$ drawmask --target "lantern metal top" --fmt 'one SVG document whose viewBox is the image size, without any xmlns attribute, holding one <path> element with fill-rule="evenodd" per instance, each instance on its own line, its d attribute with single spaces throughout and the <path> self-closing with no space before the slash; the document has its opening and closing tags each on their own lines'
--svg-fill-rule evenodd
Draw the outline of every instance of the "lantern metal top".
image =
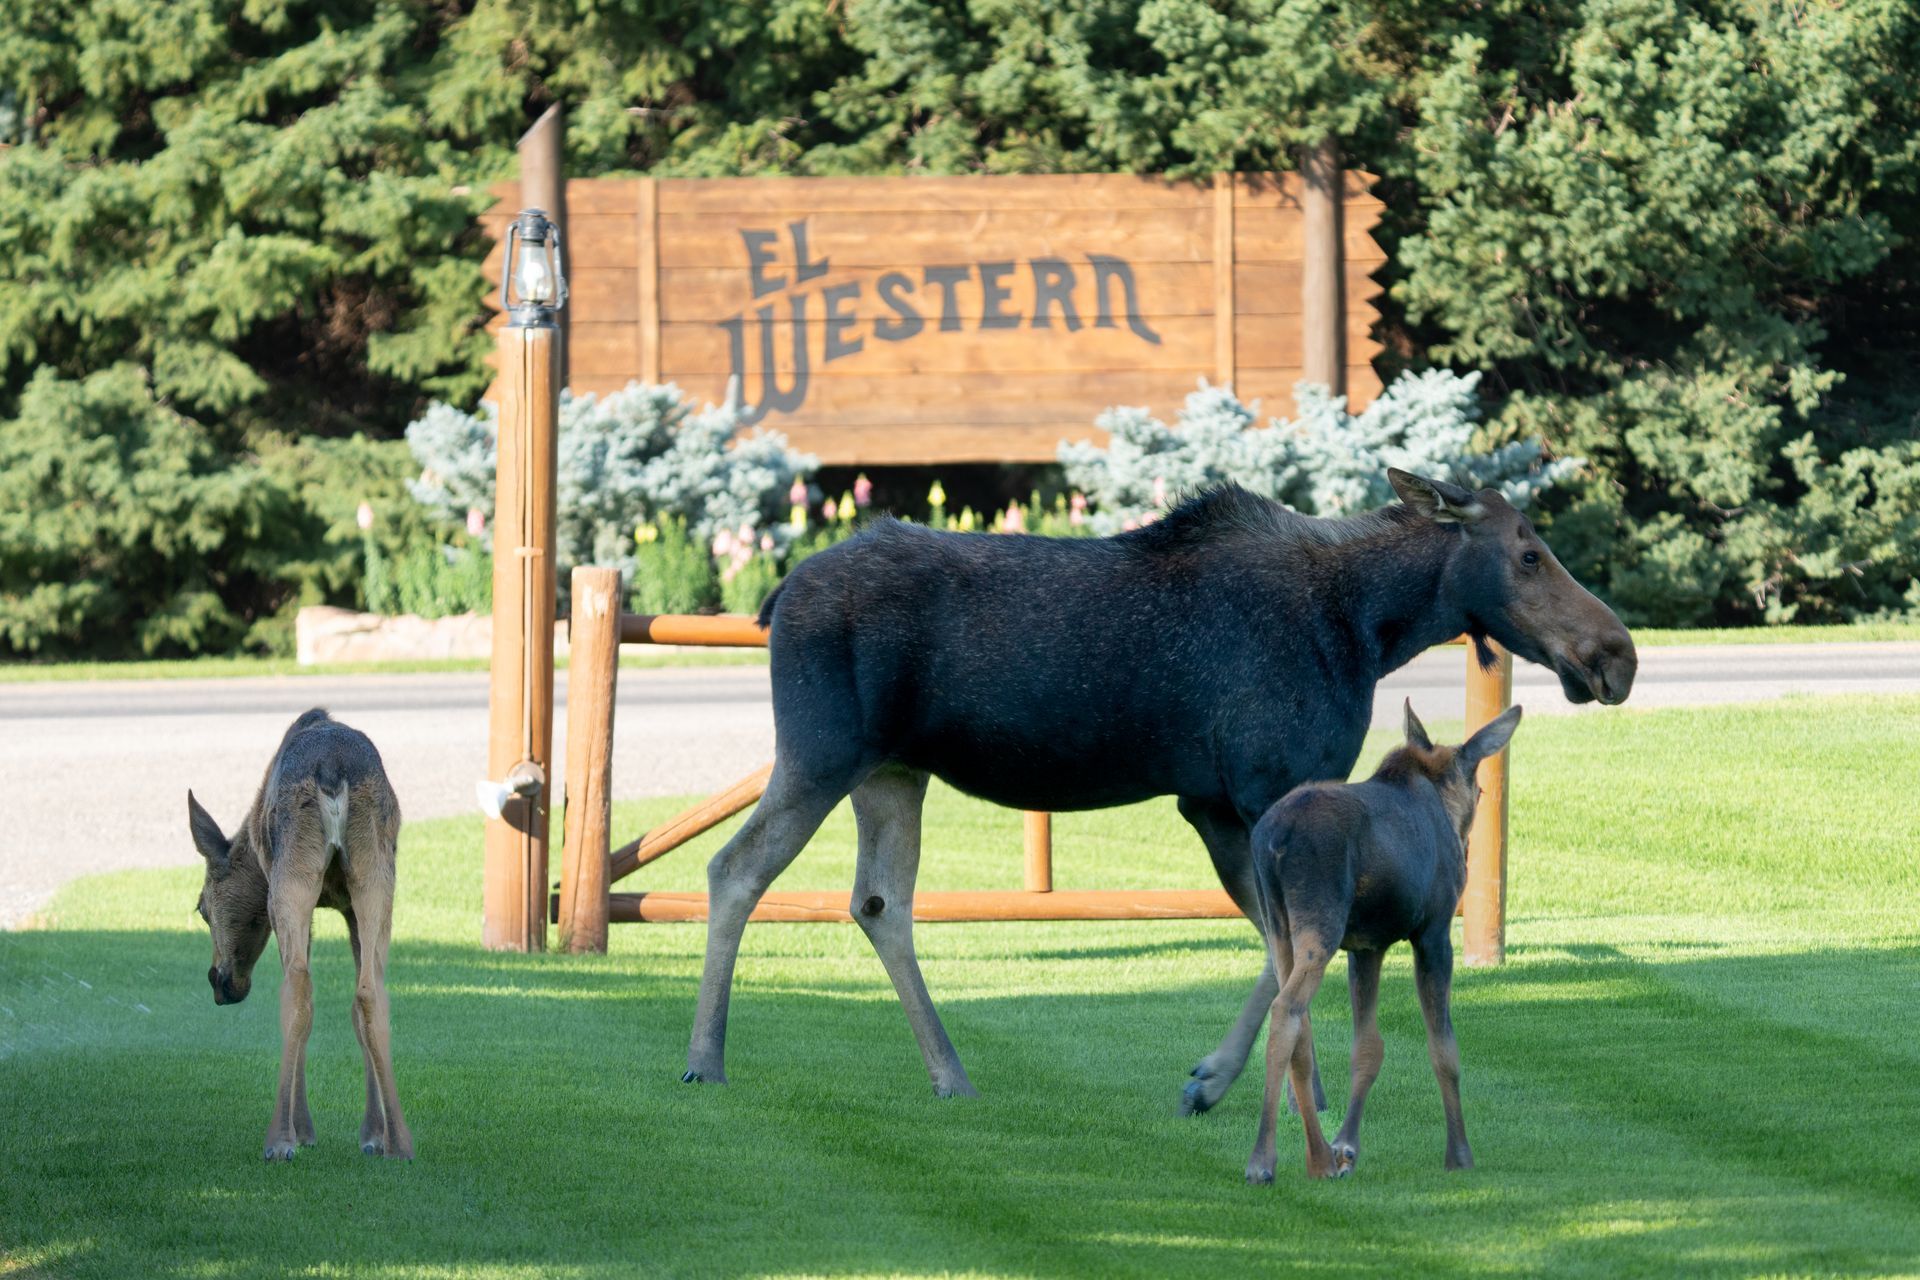
<svg viewBox="0 0 1920 1280">
<path fill-rule="evenodd" d="M 540 208 L 524 209 L 508 227 L 500 292 L 501 308 L 508 313 L 510 327 L 553 327 L 555 313 L 565 307 L 568 292 L 559 229 Z"/>
</svg>

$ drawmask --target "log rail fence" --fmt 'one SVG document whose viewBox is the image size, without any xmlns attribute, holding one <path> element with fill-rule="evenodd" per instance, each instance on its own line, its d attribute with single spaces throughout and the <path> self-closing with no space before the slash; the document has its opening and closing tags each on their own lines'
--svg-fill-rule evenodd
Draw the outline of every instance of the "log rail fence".
<svg viewBox="0 0 1920 1280">
<path fill-rule="evenodd" d="M 660 644 L 737 648 L 765 647 L 768 635 L 748 616 L 628 615 L 617 610 L 618 574 L 609 568 L 578 568 L 572 575 L 571 667 L 567 712 L 568 752 L 561 882 L 549 902 L 562 951 L 605 951 L 610 923 L 705 921 L 706 895 L 680 892 L 614 892 L 612 885 L 743 811 L 759 800 L 773 768 L 769 764 L 620 847 L 610 847 L 611 751 L 619 644 Z M 1050 814 L 1030 811 L 1024 819 L 1024 889 L 916 893 L 913 917 L 921 922 L 1234 918 L 1241 914 L 1223 890 L 1055 890 Z M 1500 963 L 1504 947 L 1504 893 L 1507 802 L 1507 761 L 1504 753 L 1482 765 L 1483 800 L 1469 842 L 1469 881 L 1463 899 L 1467 963 Z M 850 922 L 849 890 L 768 892 L 750 918 L 784 922 Z M 1511 701 L 1511 657 L 1502 651 L 1495 669 L 1481 670 L 1469 644 L 1466 648 L 1468 733 L 1496 717 Z"/>
</svg>

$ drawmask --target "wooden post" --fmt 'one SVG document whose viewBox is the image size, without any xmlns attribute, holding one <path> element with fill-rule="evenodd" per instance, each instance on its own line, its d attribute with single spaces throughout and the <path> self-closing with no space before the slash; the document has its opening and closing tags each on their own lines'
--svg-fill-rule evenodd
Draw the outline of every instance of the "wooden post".
<svg viewBox="0 0 1920 1280">
<path fill-rule="evenodd" d="M 1214 225 L 1213 248 L 1215 341 L 1215 377 L 1217 385 L 1232 386 L 1236 377 L 1236 333 L 1237 317 L 1234 225 L 1235 179 L 1233 173 L 1216 173 L 1214 177 Z"/>
<path fill-rule="evenodd" d="M 509 324 L 500 331 L 501 402 L 497 459 L 488 778 L 501 782 L 523 764 L 537 768 L 540 781 L 529 796 L 511 796 L 486 827 L 483 899 L 483 945 L 494 950 L 544 950 L 547 916 L 553 676 L 556 427 L 559 383 L 556 356 L 557 329 L 547 324 Z"/>
<path fill-rule="evenodd" d="M 1305 153 L 1301 164 L 1303 228 L 1302 301 L 1302 379 L 1324 385 L 1335 395 L 1345 394 L 1346 386 L 1343 223 L 1342 206 L 1344 180 L 1337 144 L 1330 138 Z"/>
<path fill-rule="evenodd" d="M 1029 892 L 1053 892 L 1052 866 L 1051 817 L 1049 812 L 1027 811 L 1024 816 L 1025 888 Z"/>
<path fill-rule="evenodd" d="M 1504 960 L 1506 878 L 1509 804 L 1508 800 L 1509 748 L 1482 762 L 1477 775 L 1482 792 L 1468 840 L 1468 875 L 1464 896 L 1464 962 L 1470 966 L 1502 965 Z M 1501 714 L 1511 704 L 1513 665 L 1511 654 L 1494 645 L 1498 660 L 1492 671 L 1481 670 L 1473 644 L 1467 647 L 1466 700 L 1466 732 L 1468 736 Z"/>
<path fill-rule="evenodd" d="M 557 923 L 559 949 L 570 952 L 606 952 L 608 943 L 610 871 L 611 760 L 618 664 L 619 573 L 615 568 L 583 567 L 573 569 L 571 589 L 569 693 L 563 863 Z"/>
<path fill-rule="evenodd" d="M 567 210 L 564 150 L 565 130 L 561 105 L 554 103 L 525 131 L 516 147 L 520 172 L 520 208 L 541 208 L 560 233 L 563 252 L 567 249 Z M 556 318 L 559 327 L 554 364 L 558 385 L 568 384 L 568 321 L 566 309 L 562 309 Z M 572 262 L 566 259 L 562 265 L 571 275 Z"/>
</svg>

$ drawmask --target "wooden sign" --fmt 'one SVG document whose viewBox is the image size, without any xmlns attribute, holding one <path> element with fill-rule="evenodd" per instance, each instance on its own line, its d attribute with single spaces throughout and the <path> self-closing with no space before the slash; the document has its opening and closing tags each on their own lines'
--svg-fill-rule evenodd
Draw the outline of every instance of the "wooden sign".
<svg viewBox="0 0 1920 1280">
<path fill-rule="evenodd" d="M 736 377 L 747 421 L 777 429 L 828 465 L 1052 460 L 1061 440 L 1102 439 L 1092 420 L 1109 405 L 1144 405 L 1169 422 L 1201 378 L 1229 384 L 1268 415 L 1289 414 L 1303 368 L 1305 231 L 1299 175 L 1222 175 L 1211 184 L 1115 175 L 830 179 L 592 179 L 567 182 L 567 377 L 574 392 L 616 391 L 631 380 L 677 383 L 694 400 L 721 402 Z M 1371 235 L 1380 207 L 1362 174 L 1341 179 L 1340 264 L 1345 310 L 1328 316 L 1354 409 L 1377 395 L 1374 273 L 1385 259 Z M 497 237 L 519 206 L 518 184 L 504 184 L 486 221 Z M 497 247 L 487 277 L 499 279 Z"/>
</svg>

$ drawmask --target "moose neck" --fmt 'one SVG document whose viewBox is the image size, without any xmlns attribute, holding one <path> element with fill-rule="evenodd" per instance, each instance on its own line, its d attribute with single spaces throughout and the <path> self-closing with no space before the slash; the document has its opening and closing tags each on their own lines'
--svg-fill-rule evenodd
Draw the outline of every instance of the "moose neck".
<svg viewBox="0 0 1920 1280">
<path fill-rule="evenodd" d="M 1391 525 L 1376 535 L 1343 545 L 1337 608 L 1350 626 L 1356 648 L 1378 678 L 1400 668 L 1427 649 L 1459 636 L 1467 625 L 1466 611 L 1448 595 L 1447 573 L 1463 539 L 1455 529 L 1420 521 Z"/>
</svg>

